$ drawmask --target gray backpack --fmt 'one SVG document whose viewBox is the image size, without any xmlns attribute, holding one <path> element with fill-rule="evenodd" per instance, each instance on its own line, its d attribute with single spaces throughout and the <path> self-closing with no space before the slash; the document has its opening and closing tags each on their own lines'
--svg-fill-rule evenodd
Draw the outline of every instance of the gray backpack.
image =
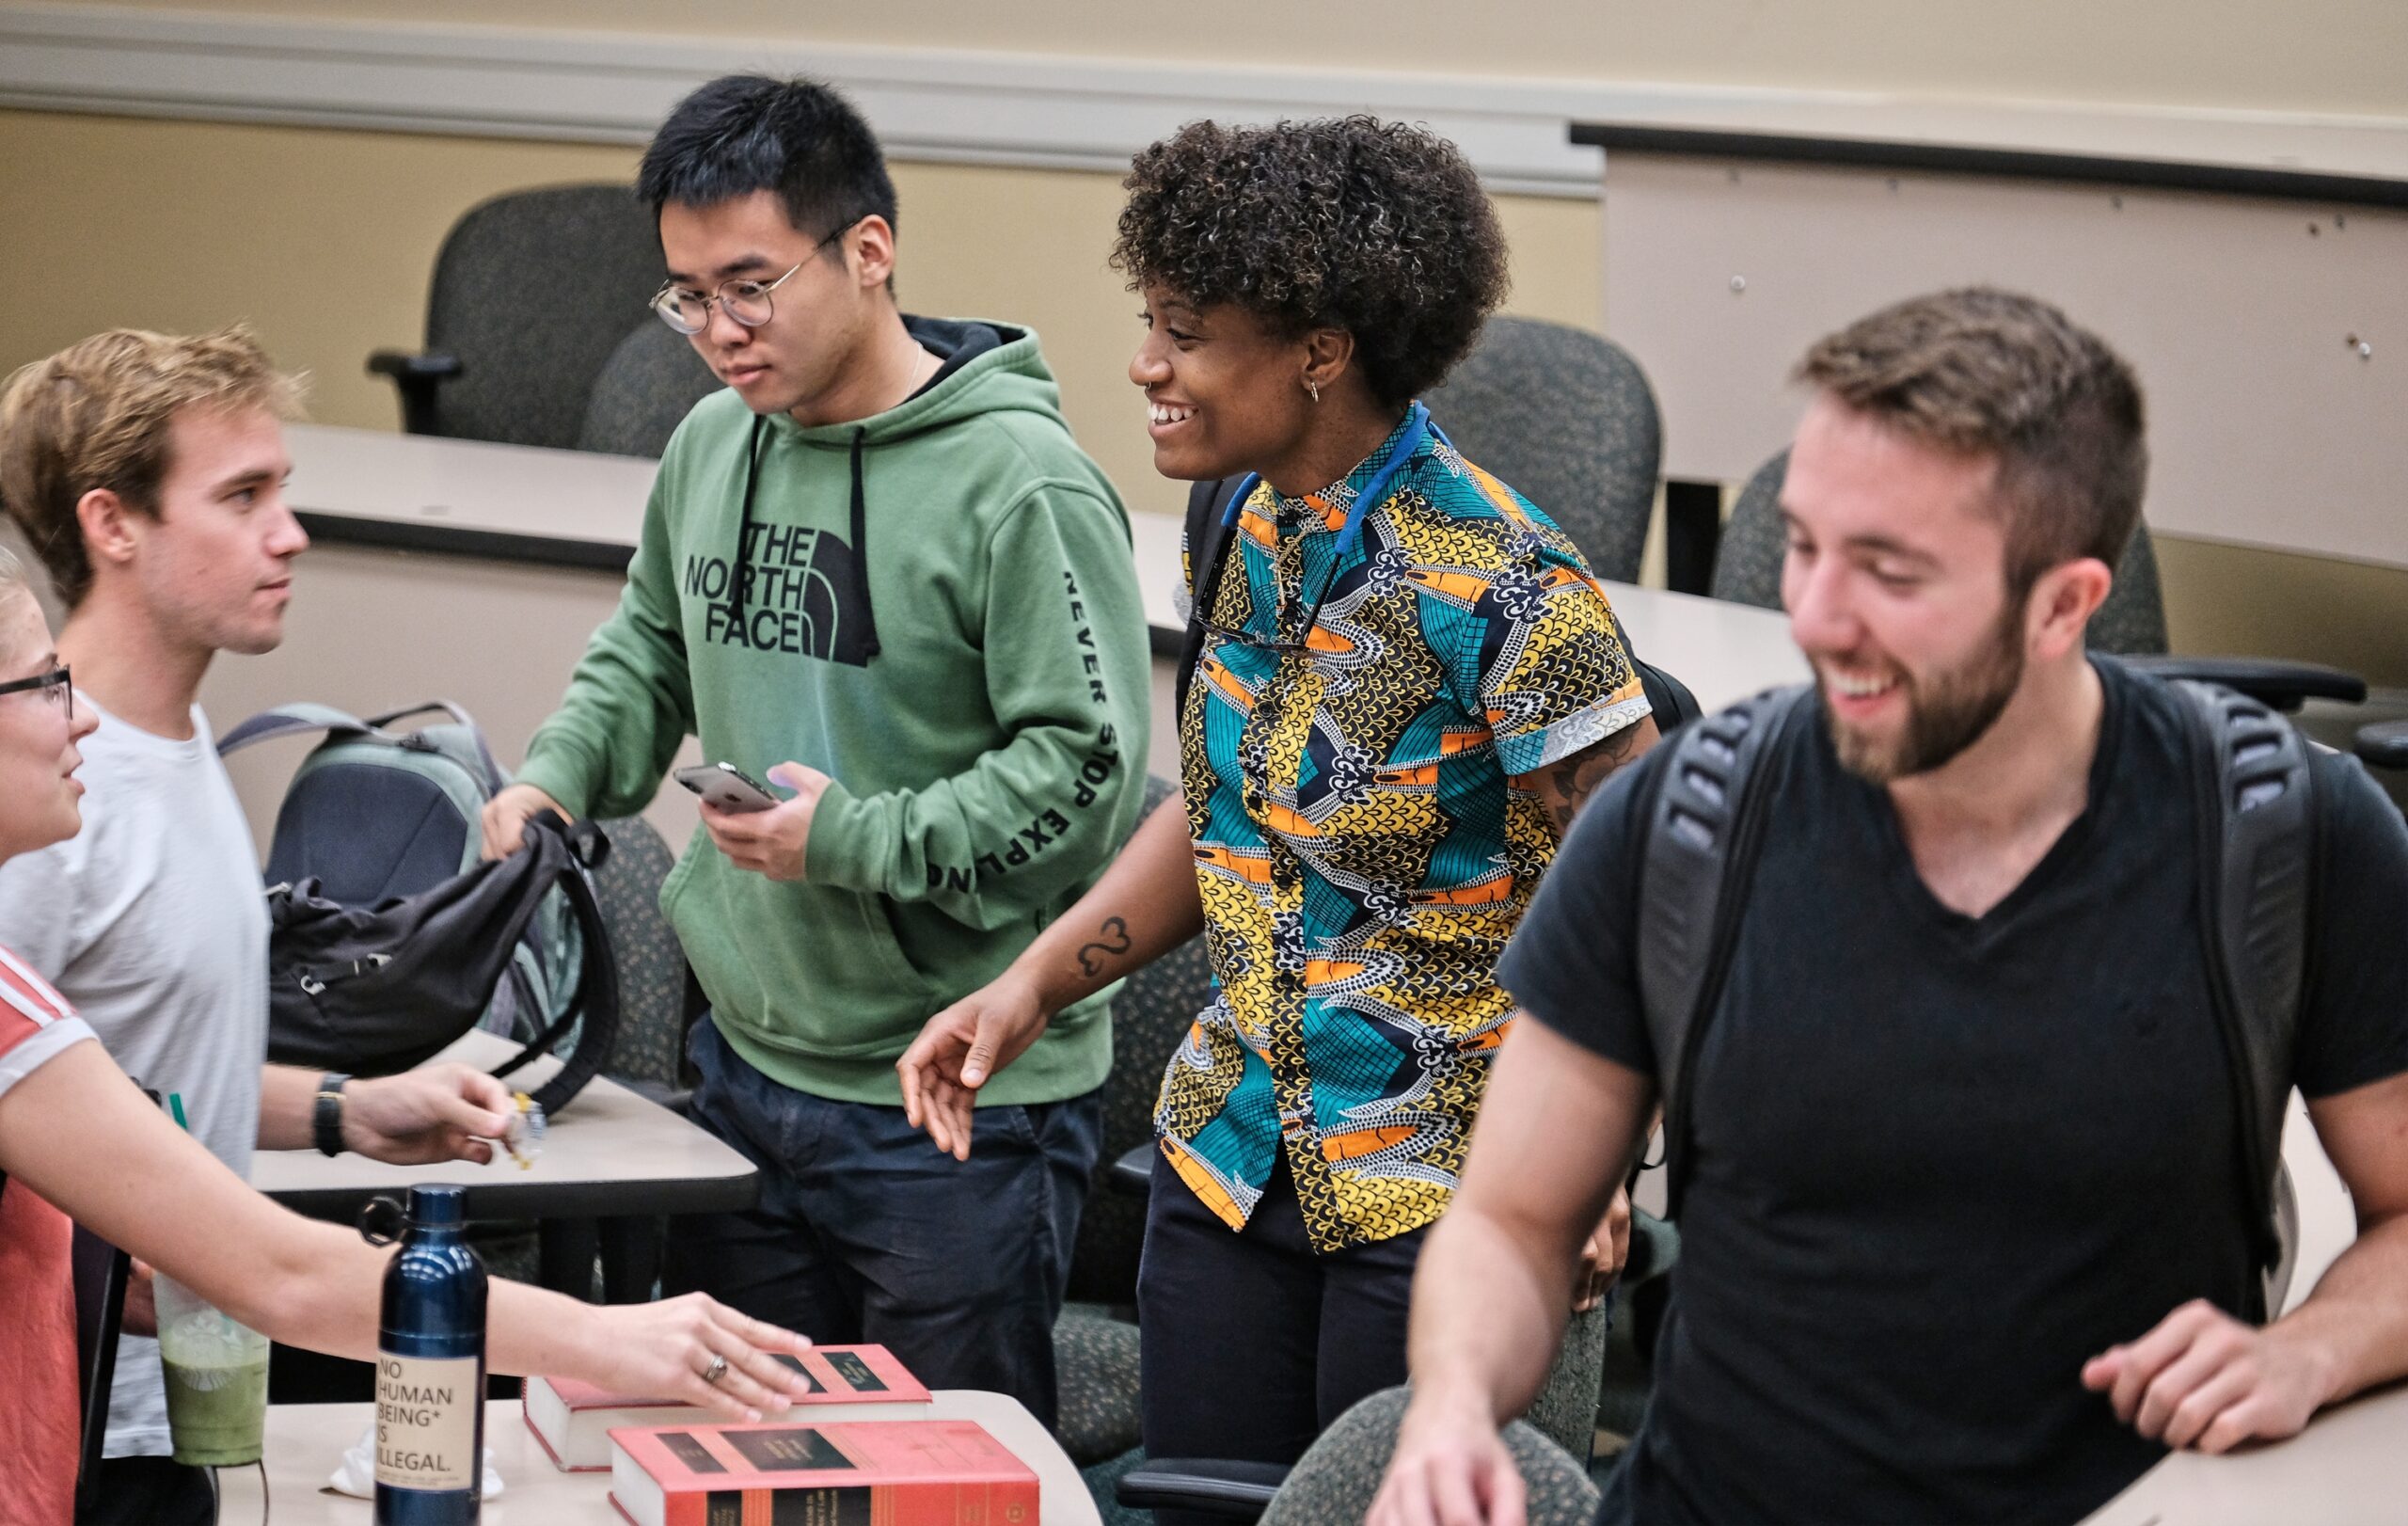
<svg viewBox="0 0 2408 1526">
<path fill-rule="evenodd" d="M 2183 679 L 2173 686 L 2183 698 L 2201 839 L 2200 913 L 2213 953 L 2210 983 L 2241 1124 L 2241 1175 L 2261 1277 L 2252 1280 L 2262 1305 L 2246 1312 L 2258 1321 L 2282 1304 L 2297 1216 L 2280 1153 L 2302 992 L 2317 824 L 2306 744 L 2294 728 L 2261 703 L 2220 687 Z M 1814 723 L 1812 690 L 1800 686 L 1770 691 L 1681 727 L 1665 739 L 1673 754 L 1655 775 L 1655 795 L 1646 804 L 1638 950 L 1640 993 L 1664 1104 L 1668 1218 L 1678 1216 L 1688 1165 L 1693 1075 L 1703 1033 L 1717 1006 L 1751 886 L 1772 794 L 1771 771 L 1760 766 L 1794 726 Z"/>
<path fill-rule="evenodd" d="M 222 757 L 266 739 L 324 732 L 325 738 L 297 769 L 279 808 L 264 873 L 268 885 L 297 886 L 314 879 L 316 896 L 348 906 L 367 907 L 425 892 L 464 873 L 482 859 L 481 812 L 484 803 L 509 781 L 472 718 L 457 705 L 436 701 L 362 719 L 325 706 L 296 703 L 261 713 L 232 728 L 217 744 Z M 583 938 L 565 894 L 557 888 L 545 897 L 517 943 L 507 970 L 478 1026 L 521 1041 L 536 1039 L 573 1008 L 584 962 Z M 433 713 L 446 719 L 404 732 L 392 729 L 397 722 Z M 573 1053 L 578 1034 L 573 1030 L 562 1052 Z"/>
</svg>

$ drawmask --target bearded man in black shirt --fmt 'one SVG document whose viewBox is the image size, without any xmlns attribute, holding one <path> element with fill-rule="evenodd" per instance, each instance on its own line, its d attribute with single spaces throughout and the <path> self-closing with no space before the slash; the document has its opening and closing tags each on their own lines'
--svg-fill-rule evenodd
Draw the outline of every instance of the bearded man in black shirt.
<svg viewBox="0 0 2408 1526">
<path fill-rule="evenodd" d="M 1611 1522 L 2074 1520 L 2110 1499 L 2166 1452 L 2294 1435 L 2320 1407 L 2408 1371 L 2408 832 L 2354 761 L 2324 754 L 2309 765 L 2316 834 L 2292 1080 L 2359 1213 L 2361 1233 L 2300 1306 L 2262 1328 L 2245 1322 L 2260 1268 L 2199 905 L 2204 855 L 2180 694 L 2085 649 L 2083 636 L 2138 517 L 2146 466 L 2139 389 L 2124 361 L 2045 303 L 1977 289 L 1904 302 L 1817 343 L 1798 373 L 1813 389 L 1783 486 L 1785 607 L 1815 677 L 1815 714 L 1782 729 L 1756 764 L 1769 807 L 1721 987 L 1689 1062 L 1683 1258 L 1656 1351 L 1656 1394 L 1600 1518 Z M 1562 1317 L 1578 1245 L 1621 1181 L 1658 1097 L 1637 968 L 1641 840 L 1670 745 L 1614 781 L 1582 812 L 1500 969 L 1525 1013 L 1500 1055 L 1455 1204 L 1427 1242 L 1414 1293 L 1411 1402 L 1372 1520 L 1380 1526 L 1519 1522 L 1522 1488 L 1496 1428 L 1535 1393 Z"/>
</svg>

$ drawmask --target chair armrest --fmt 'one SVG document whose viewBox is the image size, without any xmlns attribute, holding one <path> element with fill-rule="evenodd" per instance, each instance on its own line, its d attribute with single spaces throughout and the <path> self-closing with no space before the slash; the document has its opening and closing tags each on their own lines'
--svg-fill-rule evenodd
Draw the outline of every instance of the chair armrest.
<svg viewBox="0 0 2408 1526">
<path fill-rule="evenodd" d="M 2191 679 L 2222 685 L 2284 712 L 2296 711 L 2306 698 L 2324 698 L 2354 704 L 2367 700 L 2367 684 L 2359 676 L 2321 664 L 2258 658 L 2168 656 L 2145 656 L 2121 659 L 2132 669 L 2166 679 Z"/>
<path fill-rule="evenodd" d="M 1257 1521 L 1291 1471 L 1287 1465 L 1221 1459 L 1149 1459 L 1120 1477 L 1116 1487 L 1118 1503 L 1133 1509 L 1181 1509 L 1236 1521 Z"/>
<path fill-rule="evenodd" d="M 691 1089 L 676 1087 L 667 1083 L 647 1079 L 612 1077 L 621 1086 L 681 1117 L 689 1117 L 693 1092 Z"/>
<path fill-rule="evenodd" d="M 2408 769 L 2408 719 L 2366 725 L 2355 733 L 2354 751 L 2361 759 L 2371 765 L 2395 770 Z"/>
<path fill-rule="evenodd" d="M 1114 1188 L 1130 1195 L 1142 1198 L 1149 1196 L 1152 1159 L 1159 1146 L 1150 1142 L 1133 1148 L 1116 1159 L 1109 1170 L 1108 1181 Z"/>
<path fill-rule="evenodd" d="M 367 361 L 368 373 L 388 377 L 397 387 L 406 433 L 422 435 L 436 433 L 434 411 L 438 383 L 462 374 L 462 362 L 455 357 L 444 354 L 382 350 L 372 353 Z"/>
</svg>

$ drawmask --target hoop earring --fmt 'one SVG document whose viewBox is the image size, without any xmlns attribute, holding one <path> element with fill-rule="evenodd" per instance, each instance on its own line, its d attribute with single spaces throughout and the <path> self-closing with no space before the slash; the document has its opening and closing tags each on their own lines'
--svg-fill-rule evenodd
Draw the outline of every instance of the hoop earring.
<svg viewBox="0 0 2408 1526">
<path fill-rule="evenodd" d="M 1320 390 L 1318 383 L 1309 378 L 1306 378 L 1304 384 L 1313 403 L 1317 405 L 1320 397 Z"/>
</svg>

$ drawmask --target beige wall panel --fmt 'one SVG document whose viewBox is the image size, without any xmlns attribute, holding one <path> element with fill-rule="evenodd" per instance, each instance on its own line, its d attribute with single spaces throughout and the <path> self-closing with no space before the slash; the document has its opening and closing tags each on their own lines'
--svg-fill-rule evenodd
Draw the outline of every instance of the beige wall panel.
<svg viewBox="0 0 2408 1526">
<path fill-rule="evenodd" d="M 2165 593 L 2170 639 L 2176 650 L 2195 653 L 2258 655 L 2323 662 L 2359 673 L 2379 688 L 2408 689 L 2408 571 L 2324 558 L 2261 550 L 2175 536 L 2158 536 L 2156 544 Z"/>
<path fill-rule="evenodd" d="M 370 349 L 420 344 L 433 256 L 443 233 L 466 208 L 501 190 L 531 184 L 632 178 L 636 151 L 618 148 L 0 112 L 0 206 L 9 210 L 0 258 L 0 364 L 11 368 L 113 325 L 188 332 L 241 319 L 252 323 L 281 365 L 312 373 L 311 415 L 321 421 L 393 429 L 398 416 L 390 387 L 362 370 Z"/>
<path fill-rule="evenodd" d="M 1615 151 L 1606 170 L 1608 329 L 1650 369 L 1666 418 L 1668 475 L 1741 481 L 1787 438 L 1799 404 L 1782 378 L 1813 338 L 1888 302 L 1924 291 L 1983 280 L 2028 291 L 2053 300 L 2131 358 L 2149 395 L 2153 455 L 2149 522 L 2170 533 L 2408 566 L 2408 522 L 2395 491 L 2408 476 L 2408 215 L 2398 211 L 1956 176 L 1765 166 Z"/>
<path fill-rule="evenodd" d="M 1231 0 L 1209 9 L 1095 0 L 995 5 L 977 0 L 888 0 L 877 6 L 797 5 L 791 0 L 718 0 L 712 5 L 667 7 L 653 0 L 172 0 L 161 8 L 632 32 L 675 29 L 688 35 L 1136 57 L 1156 60 L 1661 80 L 2158 103 L 2201 103 L 2347 112 L 2398 112 L 2403 101 L 2400 61 L 2408 56 L 2408 8 L 2391 0 L 2204 0 L 2101 5 L 2090 0 L 1497 0 L 1470 8 L 1454 0 L 1397 0 L 1298 6 L 1287 0 Z"/>
</svg>

